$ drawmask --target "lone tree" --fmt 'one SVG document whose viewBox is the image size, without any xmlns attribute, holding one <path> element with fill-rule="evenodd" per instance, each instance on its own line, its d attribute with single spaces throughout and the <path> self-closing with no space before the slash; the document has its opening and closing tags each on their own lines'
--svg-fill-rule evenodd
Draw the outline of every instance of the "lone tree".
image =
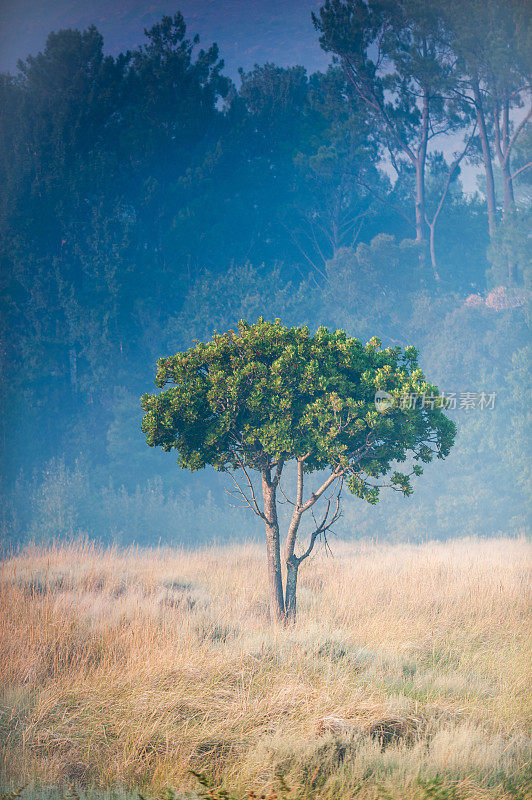
<svg viewBox="0 0 532 800">
<path fill-rule="evenodd" d="M 306 327 L 285 328 L 278 319 L 272 323 L 260 318 L 254 325 L 241 321 L 237 328 L 168 358 L 159 358 L 155 384 L 165 391 L 142 396 L 143 428 L 148 445 L 178 450 L 180 466 L 194 471 L 209 465 L 232 476 L 232 494 L 248 506 L 265 522 L 271 617 L 279 621 L 296 617 L 296 590 L 299 565 L 310 555 L 318 538 L 323 539 L 340 517 L 341 492 L 345 484 L 352 493 L 370 503 L 377 503 L 380 488 L 385 485 L 408 496 L 412 491 L 410 476 L 423 473 L 420 464 L 448 456 L 455 434 L 455 425 L 442 413 L 445 403 L 435 386 L 428 384 L 417 362 L 416 348 L 383 348 L 377 338 L 364 345 L 341 330 L 332 332 L 321 326 L 313 336 Z M 284 590 L 278 510 L 278 492 L 293 508 L 284 546 L 286 577 Z M 293 460 L 297 468 L 295 495 L 290 500 L 281 483 L 285 467 Z M 312 523 L 305 547 L 299 545 L 298 536 L 303 518 Z M 409 458 L 413 465 L 410 472 L 392 471 L 393 462 L 404 462 Z M 313 491 L 305 493 L 305 480 L 319 472 Z M 378 391 L 388 393 L 377 410 L 375 399 Z M 256 473 L 261 477 L 262 498 L 254 479 Z"/>
</svg>

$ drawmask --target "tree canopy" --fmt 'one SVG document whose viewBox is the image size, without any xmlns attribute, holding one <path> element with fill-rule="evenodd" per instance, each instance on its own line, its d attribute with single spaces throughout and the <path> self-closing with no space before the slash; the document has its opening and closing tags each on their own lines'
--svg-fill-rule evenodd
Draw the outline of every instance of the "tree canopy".
<svg viewBox="0 0 532 800">
<path fill-rule="evenodd" d="M 378 488 L 372 481 L 388 473 L 392 462 L 404 462 L 409 452 L 416 461 L 425 462 L 448 455 L 454 436 L 454 424 L 444 415 L 444 401 L 435 386 L 429 384 L 418 365 L 416 348 L 383 348 L 376 337 L 365 345 L 340 330 L 331 332 L 321 326 L 313 336 L 307 327 L 285 328 L 278 319 L 273 324 L 261 319 L 256 324 L 240 323 L 237 330 L 215 336 L 210 343 L 199 343 L 185 352 L 159 360 L 155 384 L 161 388 L 171 386 L 158 395 L 143 395 L 142 406 L 146 413 L 142 425 L 149 446 L 161 446 L 165 451 L 178 450 L 180 466 L 193 470 L 210 465 L 221 471 L 246 465 L 259 470 L 281 460 L 304 459 L 304 473 L 331 468 L 346 474 L 350 490 L 372 502 L 378 498 Z M 384 413 L 375 409 L 375 393 L 379 390 L 389 393 L 397 402 Z M 408 475 L 394 471 L 391 483 L 408 495 L 411 491 Z M 419 402 L 410 408 L 400 400 L 417 394 Z M 422 396 L 431 398 L 422 408 Z"/>
</svg>

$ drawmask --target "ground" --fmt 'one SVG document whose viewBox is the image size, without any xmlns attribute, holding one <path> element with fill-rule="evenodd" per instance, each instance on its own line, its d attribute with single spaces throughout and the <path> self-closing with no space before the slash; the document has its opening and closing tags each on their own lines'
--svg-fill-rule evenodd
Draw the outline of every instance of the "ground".
<svg viewBox="0 0 532 800">
<path fill-rule="evenodd" d="M 253 796 L 331 799 L 497 799 L 532 797 L 528 711 L 530 622 L 527 593 L 529 546 L 525 540 L 477 539 L 419 545 L 333 544 L 333 557 L 320 552 L 301 567 L 297 624 L 291 628 L 271 627 L 267 615 L 265 553 L 255 544 L 190 551 L 163 548 L 149 551 L 104 549 L 90 543 L 30 548 L 4 562 L 0 586 L 0 776 L 5 797 L 20 785 L 23 797 L 108 796 L 166 796 L 169 787 L 179 797 L 221 796 L 219 786 L 236 798 Z M 202 788 L 190 770 L 203 774 L 215 789 Z"/>
</svg>

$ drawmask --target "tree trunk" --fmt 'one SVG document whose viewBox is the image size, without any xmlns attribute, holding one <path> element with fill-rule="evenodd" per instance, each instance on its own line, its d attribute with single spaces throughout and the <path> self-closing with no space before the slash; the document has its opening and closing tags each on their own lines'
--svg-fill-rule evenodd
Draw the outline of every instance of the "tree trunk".
<svg viewBox="0 0 532 800">
<path fill-rule="evenodd" d="M 482 99 L 478 81 L 473 84 L 473 92 L 474 96 L 476 117 L 479 130 L 484 168 L 486 180 L 486 195 L 488 214 L 488 218 L 490 239 L 494 238 L 496 231 L 496 201 L 492 159 Z"/>
<path fill-rule="evenodd" d="M 284 556 L 287 571 L 285 599 L 285 612 L 287 621 L 294 622 L 296 615 L 296 601 L 297 579 L 298 570 L 300 561 L 294 554 L 296 540 L 302 512 L 301 507 L 303 503 L 303 484 L 304 480 L 303 471 L 303 461 L 298 458 L 297 485 L 296 502 L 287 534 Z"/>
<path fill-rule="evenodd" d="M 510 160 L 509 155 L 502 166 L 503 183 L 504 187 L 504 215 L 506 219 L 515 209 L 515 203 L 512 176 L 511 178 Z"/>
<path fill-rule="evenodd" d="M 505 91 L 503 105 L 503 149 L 503 160 L 501 164 L 504 186 L 504 211 L 505 217 L 513 212 L 515 208 L 515 204 L 512 178 L 511 173 L 511 157 L 510 153 L 511 149 L 510 136 L 510 102 L 507 88 Z"/>
<path fill-rule="evenodd" d="M 416 242 L 420 245 L 419 258 L 422 279 L 426 278 L 427 266 L 427 225 L 425 215 L 426 211 L 425 196 L 425 164 L 418 161 L 416 164 L 416 189 L 415 210 L 416 232 Z M 434 276 L 437 280 L 437 274 L 434 269 L 434 264 L 433 269 Z"/>
<path fill-rule="evenodd" d="M 299 560 L 293 556 L 287 563 L 286 591 L 285 596 L 285 612 L 287 621 L 294 622 L 296 617 L 296 603 L 297 581 L 299 564 Z"/>
<path fill-rule="evenodd" d="M 429 226 L 430 234 L 430 254 L 431 264 L 434 276 L 437 281 L 439 280 L 439 275 L 437 267 L 436 255 L 435 244 L 435 219 L 433 224 Z"/>
<path fill-rule="evenodd" d="M 276 502 L 276 486 L 272 484 L 269 472 L 265 470 L 262 474 L 262 483 L 267 544 L 268 577 L 269 591 L 270 613 L 272 621 L 284 621 L 285 617 L 280 552 L 280 541 Z"/>
<path fill-rule="evenodd" d="M 501 103 L 497 100 L 495 104 L 493 114 L 495 145 L 495 149 L 500 167 L 502 172 L 504 189 L 504 208 L 503 210 L 505 218 L 513 212 L 515 205 L 514 201 L 513 184 L 511 175 L 510 154 L 511 145 L 509 135 L 509 100 L 506 92 L 502 100 L 502 110 Z"/>
<path fill-rule="evenodd" d="M 511 174 L 509 152 L 502 166 L 502 170 L 504 190 L 504 218 L 507 222 L 515 209 L 515 204 L 512 179 Z M 509 248 L 505 246 L 507 265 L 507 276 L 509 285 L 515 284 L 515 263 L 513 255 Z"/>
<path fill-rule="evenodd" d="M 504 197 L 503 217 L 506 221 L 511 216 L 515 208 L 512 178 L 511 174 L 510 153 L 511 148 L 510 137 L 509 102 L 508 91 L 504 89 L 502 100 L 496 99 L 493 113 L 495 149 L 503 177 Z M 503 247 L 506 253 L 508 282 L 513 284 L 515 268 L 512 252 L 508 252 L 508 247 Z"/>
<path fill-rule="evenodd" d="M 422 242 L 426 241 L 425 200 L 424 167 L 419 161 L 416 165 L 416 194 L 415 207 L 416 229 L 416 242 Z"/>
<path fill-rule="evenodd" d="M 415 211 L 416 233 L 416 242 L 422 246 L 420 254 L 420 263 L 423 272 L 426 264 L 426 251 L 427 235 L 426 212 L 425 187 L 425 175 L 428 137 L 429 115 L 429 104 L 427 91 L 425 89 L 423 98 L 422 115 L 422 128 L 421 139 L 415 162 L 416 182 Z"/>
</svg>

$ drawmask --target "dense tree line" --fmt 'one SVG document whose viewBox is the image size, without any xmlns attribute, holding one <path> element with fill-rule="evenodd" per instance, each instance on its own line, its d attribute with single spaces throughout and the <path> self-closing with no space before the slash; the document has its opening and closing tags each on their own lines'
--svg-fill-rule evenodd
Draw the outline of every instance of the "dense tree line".
<svg viewBox="0 0 532 800">
<path fill-rule="evenodd" d="M 142 45 L 115 58 L 105 54 L 103 39 L 95 28 L 52 32 L 42 53 L 20 62 L 16 75 L 0 75 L 0 167 L 2 432 L 5 537 L 35 534 L 43 488 L 54 469 L 67 486 L 83 473 L 77 509 L 87 508 L 80 528 L 89 529 L 104 492 L 129 491 L 169 467 L 142 451 L 138 397 L 151 384 L 154 359 L 236 323 L 240 317 L 281 316 L 286 323 L 328 324 L 360 337 L 379 334 L 385 342 L 424 346 L 441 383 L 486 382 L 505 391 L 507 408 L 488 429 L 468 416 L 463 447 L 475 450 L 475 424 L 486 449 L 480 486 L 500 454 L 527 426 L 517 400 L 526 366 L 529 261 L 530 21 L 524 1 L 457 4 L 328 0 L 313 20 L 323 48 L 334 57 L 328 72 L 308 75 L 304 68 L 263 64 L 240 76 L 237 87 L 226 75 L 216 44 L 203 50 L 197 37 L 190 36 L 180 13 L 148 29 Z M 467 162 L 479 164 L 481 192 L 463 192 L 459 170 Z M 508 493 L 521 526 L 524 463 Z M 172 474 L 177 493 L 185 486 Z"/>
</svg>

